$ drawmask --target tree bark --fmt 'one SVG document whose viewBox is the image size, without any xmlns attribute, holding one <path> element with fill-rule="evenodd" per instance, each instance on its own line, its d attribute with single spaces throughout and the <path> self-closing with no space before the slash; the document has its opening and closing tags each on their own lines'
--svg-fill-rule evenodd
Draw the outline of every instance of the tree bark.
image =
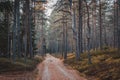
<svg viewBox="0 0 120 80">
<path fill-rule="evenodd" d="M 87 11 L 87 18 L 88 16 L 87 23 L 87 27 L 88 27 L 87 31 L 88 29 L 87 34 L 87 42 L 88 46 L 87 44 L 88 54 L 88 63 L 91 64 L 92 64 L 90 51 L 90 42 L 91 34 L 91 30 L 89 22 L 90 20 L 89 7 L 87 4 L 87 2 L 88 1 L 84 0 L 86 5 Z"/>
<path fill-rule="evenodd" d="M 102 7 L 101 4 L 101 0 L 99 0 L 99 22 L 100 34 L 100 43 L 99 43 L 100 45 L 100 49 L 102 49 L 102 15 L 101 11 Z"/>
<path fill-rule="evenodd" d="M 82 40 L 82 0 L 79 0 L 79 21 L 78 32 L 77 36 L 78 34 L 78 48 L 77 52 L 78 50 L 78 56 L 80 60 L 80 53 L 84 52 L 83 51 Z"/>
</svg>

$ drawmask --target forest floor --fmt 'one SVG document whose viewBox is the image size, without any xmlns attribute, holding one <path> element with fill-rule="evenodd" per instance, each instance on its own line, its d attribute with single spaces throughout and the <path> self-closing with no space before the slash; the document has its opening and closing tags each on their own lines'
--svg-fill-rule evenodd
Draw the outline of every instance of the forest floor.
<svg viewBox="0 0 120 80">
<path fill-rule="evenodd" d="M 48 54 L 47 55 L 44 61 L 38 65 L 37 70 L 36 70 L 38 74 L 36 78 L 36 80 L 88 80 L 82 77 L 80 77 L 79 72 L 76 72 L 78 71 L 71 69 L 73 68 L 67 68 L 66 65 L 64 65 L 63 61 Z"/>
<path fill-rule="evenodd" d="M 93 51 L 91 51 L 92 60 L 92 64 L 88 64 L 87 52 L 83 54 L 81 54 L 81 59 L 80 61 L 76 61 L 75 56 L 75 54 L 68 54 L 68 56 L 67 60 L 65 60 L 61 59 L 61 56 L 58 56 L 54 57 L 51 55 L 47 54 L 45 58 L 46 59 L 42 61 L 44 62 L 39 62 L 39 63 L 34 71 L 32 73 L 30 70 L 30 73 L 28 68 L 27 67 L 25 72 L 23 69 L 24 68 L 21 68 L 20 64 L 18 65 L 19 62 L 17 62 L 17 65 L 15 65 L 11 64 L 11 66 L 7 66 L 10 64 L 8 60 L 6 62 L 4 59 L 0 59 L 0 76 L 0 80 L 120 80 L 120 75 L 119 77 L 120 72 L 120 68 L 119 70 L 120 64 L 120 55 L 118 51 L 114 49 L 107 49 L 102 51 L 101 50 Z M 34 65 L 34 63 L 30 64 L 32 63 L 29 61 L 28 62 L 29 64 L 27 65 Z M 13 72 L 9 72 L 9 69 L 13 69 L 13 71 Z M 15 70 L 20 70 L 16 72 L 14 72 L 14 71 Z M 5 73 L 2 73 L 1 75 L 1 72 L 4 72 L 5 70 Z M 4 68 L 8 70 L 6 70 L 2 69 Z M 7 71 L 8 71 L 7 74 L 6 71 Z M 2 65 L 4 64 L 5 66 Z M 22 65 L 23 67 L 23 64 Z"/>
<path fill-rule="evenodd" d="M 0 80 L 35 80 L 34 77 L 35 79 L 35 75 L 36 75 L 34 70 L 35 70 L 37 65 L 42 62 L 43 59 L 41 58 L 43 57 L 37 56 L 33 59 L 26 59 L 26 63 L 24 59 L 25 58 L 16 59 L 16 61 L 14 62 L 10 59 L 4 57 L 0 57 Z"/>
<path fill-rule="evenodd" d="M 76 60 L 75 58 L 75 54 L 71 53 L 72 54 L 68 54 L 68 59 L 63 61 L 65 62 L 64 63 L 69 65 L 70 66 L 74 69 L 75 69 L 81 73 L 83 73 L 79 75 L 86 77 L 89 80 L 93 80 L 93 77 L 96 80 L 120 80 L 120 52 L 115 49 L 110 48 L 103 50 L 101 50 L 91 51 L 92 63 L 93 64 L 88 64 L 88 54 L 87 52 L 82 54 L 81 55 L 81 60 Z"/>
<path fill-rule="evenodd" d="M 47 54 L 44 61 L 42 63 L 40 62 L 37 67 L 33 72 L 31 71 L 27 71 L 29 70 L 23 71 L 24 70 L 20 71 L 18 69 L 18 71 L 16 70 L 18 66 L 16 66 L 16 69 L 14 69 L 8 66 L 8 67 L 12 69 L 9 70 L 13 69 L 13 72 L 5 70 L 6 68 L 4 69 L 3 73 L 0 74 L 0 80 L 88 80 L 82 77 L 80 77 L 79 72 L 75 70 L 71 69 L 73 68 L 68 68 L 67 65 L 64 64 L 62 59 L 56 58 L 48 54 Z M 6 63 L 6 61 L 5 60 L 1 60 L 5 62 L 3 63 Z M 8 63 L 9 63 L 9 61 L 7 62 Z"/>
<path fill-rule="evenodd" d="M 1 74 L 0 76 L 0 80 L 34 80 L 33 73 L 29 72 L 21 72 L 15 71 L 17 72 L 13 72 L 9 73 L 11 72 L 5 74 Z"/>
</svg>

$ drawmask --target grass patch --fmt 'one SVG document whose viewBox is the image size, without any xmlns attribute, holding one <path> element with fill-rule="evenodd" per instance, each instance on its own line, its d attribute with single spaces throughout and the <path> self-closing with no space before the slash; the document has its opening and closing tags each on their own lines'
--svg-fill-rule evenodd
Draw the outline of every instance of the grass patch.
<svg viewBox="0 0 120 80">
<path fill-rule="evenodd" d="M 40 57 L 36 57 L 33 59 L 26 59 L 26 63 L 24 59 L 24 58 L 17 59 L 16 62 L 14 62 L 7 58 L 2 58 L 1 56 L 0 61 L 0 74 L 8 72 L 12 72 L 21 71 L 33 71 L 36 67 L 37 64 L 42 61 L 42 58 Z"/>
<path fill-rule="evenodd" d="M 65 63 L 70 65 L 73 68 L 86 75 L 87 76 L 93 76 L 97 78 L 99 79 L 97 80 L 120 80 L 120 75 L 119 77 L 120 71 L 120 53 L 116 50 L 118 49 L 108 49 L 101 51 L 99 50 L 95 51 L 91 51 L 92 59 L 92 63 L 90 66 L 88 63 L 87 53 L 81 54 L 82 61 L 81 59 L 81 61 L 77 61 L 75 60 L 75 56 L 74 54 L 68 55 L 68 59 L 64 61 Z"/>
</svg>

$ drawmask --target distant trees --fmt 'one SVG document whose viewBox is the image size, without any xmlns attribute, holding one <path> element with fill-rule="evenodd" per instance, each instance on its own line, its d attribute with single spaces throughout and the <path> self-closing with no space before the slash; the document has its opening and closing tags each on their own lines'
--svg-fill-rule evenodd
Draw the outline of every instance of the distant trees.
<svg viewBox="0 0 120 80">
<path fill-rule="evenodd" d="M 69 46 L 73 46 L 73 48 L 72 48 L 76 54 L 76 59 L 80 58 L 80 53 L 87 51 L 90 53 L 90 50 L 94 50 L 99 49 L 104 50 L 104 48 L 109 47 L 113 47 L 113 45 L 116 49 L 117 44 L 119 46 L 119 27 L 119 0 L 112 2 L 113 1 L 93 0 L 83 0 L 85 1 L 79 0 L 69 0 L 68 4 L 70 5 L 70 9 L 69 10 L 71 13 L 71 15 L 67 17 L 72 19 L 67 22 L 70 23 L 68 26 L 71 30 L 68 29 L 69 33 L 67 35 L 72 34 L 70 39 L 68 35 L 68 40 L 72 40 L 72 45 Z M 52 18 L 53 22 L 61 16 L 61 13 L 57 13 L 57 10 L 62 9 L 64 5 L 63 6 L 62 2 L 58 1 L 57 5 L 59 2 L 60 4 L 55 6 L 58 8 L 54 10 L 54 15 L 52 13 L 51 17 L 52 15 L 54 18 Z M 90 54 L 88 54 L 89 61 L 90 64 L 91 62 L 90 58 Z M 61 26 L 62 23 L 58 23 L 61 25 L 56 25 L 56 26 Z M 62 29 L 55 27 L 57 28 L 58 29 L 61 31 Z M 53 28 L 55 25 L 51 25 Z M 71 6 L 71 2 L 73 3 Z M 56 16 L 57 17 L 54 17 L 55 14 Z M 57 15 L 60 15 L 58 17 Z M 73 25 L 70 25 L 71 24 Z M 114 41 L 114 44 L 113 43 Z"/>
<path fill-rule="evenodd" d="M 59 52 L 61 49 L 61 52 L 64 54 L 62 54 L 65 60 L 66 58 L 67 60 L 67 54 L 69 51 L 73 51 L 71 50 L 72 48 L 71 44 L 72 46 L 72 40 L 70 40 L 70 39 L 72 35 L 73 34 L 69 33 L 71 29 L 69 25 L 71 25 L 70 21 L 72 20 L 70 16 L 71 16 L 71 14 L 69 10 L 70 10 L 69 3 L 68 1 L 62 1 L 62 2 L 58 0 L 57 4 L 55 5 L 57 5 L 54 10 L 51 16 L 51 22 L 50 20 L 51 24 L 51 27 L 50 25 L 51 31 L 52 32 L 56 32 L 57 29 L 57 32 L 53 40 L 55 40 L 54 43 L 54 44 L 58 42 L 58 44 L 59 45 L 53 45 L 57 47 L 58 46 L 59 46 L 60 50 L 59 48 Z M 53 35 L 55 34 L 51 34 L 51 38 Z M 62 43 L 61 45 L 59 44 Z"/>
</svg>

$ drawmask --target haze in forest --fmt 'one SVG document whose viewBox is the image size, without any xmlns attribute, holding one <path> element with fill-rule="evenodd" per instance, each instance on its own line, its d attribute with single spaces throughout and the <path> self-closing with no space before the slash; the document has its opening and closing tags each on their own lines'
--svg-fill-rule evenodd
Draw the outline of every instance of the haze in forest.
<svg viewBox="0 0 120 80">
<path fill-rule="evenodd" d="M 120 0 L 0 0 L 0 80 L 120 80 L 120 68 L 119 70 L 120 64 Z"/>
</svg>

